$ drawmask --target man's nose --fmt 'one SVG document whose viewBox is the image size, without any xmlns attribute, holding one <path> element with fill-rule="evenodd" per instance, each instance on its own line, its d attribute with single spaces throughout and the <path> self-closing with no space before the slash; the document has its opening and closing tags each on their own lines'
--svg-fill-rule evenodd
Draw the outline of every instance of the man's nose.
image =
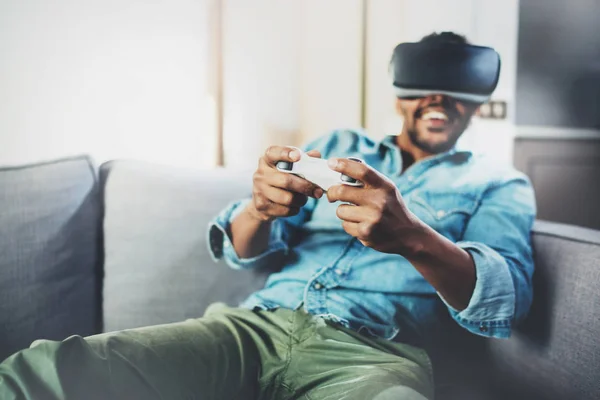
<svg viewBox="0 0 600 400">
<path fill-rule="evenodd" d="M 451 107 L 454 103 L 454 99 L 444 94 L 432 94 L 427 96 L 424 100 L 423 104 L 427 106 L 434 105 L 439 105 L 443 107 Z"/>
</svg>

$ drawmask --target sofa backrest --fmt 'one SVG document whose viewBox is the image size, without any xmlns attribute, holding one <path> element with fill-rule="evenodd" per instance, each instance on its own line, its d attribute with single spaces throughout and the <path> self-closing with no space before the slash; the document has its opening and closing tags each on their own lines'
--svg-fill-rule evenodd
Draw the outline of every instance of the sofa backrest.
<svg viewBox="0 0 600 400">
<path fill-rule="evenodd" d="M 235 306 L 252 292 L 262 286 L 266 278 L 265 272 L 234 271 L 223 263 L 215 264 L 210 255 L 207 244 L 208 222 L 229 202 L 250 194 L 251 172 L 225 169 L 195 170 L 181 169 L 131 161 L 114 161 L 102 166 L 100 176 L 103 183 L 105 216 L 103 225 L 105 250 L 104 270 L 105 274 L 103 293 L 104 331 L 108 331 L 180 321 L 189 318 L 200 317 L 211 302 L 220 301 Z"/>
<path fill-rule="evenodd" d="M 101 314 L 99 297 L 101 280 L 100 276 L 101 228 L 99 187 L 91 160 L 87 157 L 74 157 L 53 161 L 16 167 L 0 168 L 0 360 L 42 338 L 59 340 L 74 334 L 89 335 L 99 332 Z"/>
<path fill-rule="evenodd" d="M 534 299 L 529 317 L 509 340 L 489 341 L 490 372 L 494 377 L 499 389 L 505 391 L 504 398 L 567 399 L 589 400 L 600 399 L 600 231 L 559 224 L 537 221 L 533 236 L 536 266 L 534 277 Z"/>
</svg>

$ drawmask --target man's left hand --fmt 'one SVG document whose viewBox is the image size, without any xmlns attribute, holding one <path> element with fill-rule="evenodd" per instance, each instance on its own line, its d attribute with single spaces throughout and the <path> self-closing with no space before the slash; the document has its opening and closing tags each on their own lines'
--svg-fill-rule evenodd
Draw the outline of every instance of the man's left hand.
<svg viewBox="0 0 600 400">
<path fill-rule="evenodd" d="M 344 230 L 365 245 L 381 252 L 401 254 L 407 256 L 419 250 L 420 246 L 418 233 L 422 231 L 422 222 L 408 210 L 399 191 L 391 180 L 371 167 L 363 163 L 342 158 L 334 158 L 329 160 L 328 165 L 332 169 L 362 182 L 363 187 L 355 187 L 341 184 L 333 186 L 328 190 L 327 195 L 329 202 L 341 201 L 352 204 L 343 204 L 338 207 L 336 214 L 341 219 Z"/>
</svg>

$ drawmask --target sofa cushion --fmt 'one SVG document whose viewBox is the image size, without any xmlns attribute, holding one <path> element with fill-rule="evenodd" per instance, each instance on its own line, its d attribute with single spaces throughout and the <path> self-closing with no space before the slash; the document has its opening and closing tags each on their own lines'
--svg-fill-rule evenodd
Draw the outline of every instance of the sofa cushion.
<svg viewBox="0 0 600 400">
<path fill-rule="evenodd" d="M 533 244 L 535 252 L 536 270 L 534 277 L 534 299 L 530 315 L 510 340 L 491 341 L 489 349 L 492 365 L 489 371 L 495 376 L 498 386 L 506 392 L 503 398 L 568 399 L 600 399 L 600 232 L 593 230 L 566 225 L 537 221 L 534 231 Z"/>
<path fill-rule="evenodd" d="M 73 334 L 89 335 L 98 332 L 100 314 L 97 281 L 100 232 L 100 217 L 98 187 L 90 160 L 86 157 L 76 157 L 57 161 L 17 167 L 0 168 L 0 360 L 17 350 L 27 347 L 37 338 L 62 339 Z"/>
<path fill-rule="evenodd" d="M 262 272 L 234 271 L 223 262 L 215 264 L 210 256 L 207 244 L 208 223 L 227 203 L 250 193 L 251 177 L 250 172 L 220 169 L 200 170 L 174 168 L 140 162 L 123 160 L 101 165 L 101 178 L 103 182 L 105 207 L 104 227 L 105 237 L 104 329 L 108 331 L 173 322 L 201 316 L 210 302 L 221 301 L 234 306 L 263 284 L 265 276 Z"/>
</svg>

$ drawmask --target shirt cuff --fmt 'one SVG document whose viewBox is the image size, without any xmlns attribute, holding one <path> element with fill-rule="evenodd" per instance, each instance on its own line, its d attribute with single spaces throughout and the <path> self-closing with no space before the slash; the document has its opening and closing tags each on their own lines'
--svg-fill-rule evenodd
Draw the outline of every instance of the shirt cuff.
<svg viewBox="0 0 600 400">
<path fill-rule="evenodd" d="M 217 262 L 222 258 L 231 267 L 235 269 L 247 269 L 258 268 L 275 263 L 280 262 L 282 258 L 288 254 L 289 249 L 284 239 L 283 227 L 281 221 L 277 220 L 272 222 L 271 231 L 268 246 L 261 254 L 250 258 L 242 258 L 237 255 L 228 233 L 230 229 L 231 222 L 242 212 L 251 199 L 246 199 L 232 204 L 225 209 L 214 219 L 209 223 L 208 230 L 208 239 L 209 251 L 213 260 Z"/>
<path fill-rule="evenodd" d="M 463 310 L 459 311 L 450 306 L 442 296 L 438 294 L 442 301 L 446 304 L 452 317 L 463 327 L 469 331 L 480 336 L 500 338 L 508 338 L 511 334 L 515 305 L 515 291 L 509 267 L 505 259 L 493 249 L 480 242 L 457 242 L 458 246 L 468 252 L 474 261 L 476 273 L 476 281 L 474 291 L 467 307 Z"/>
</svg>

